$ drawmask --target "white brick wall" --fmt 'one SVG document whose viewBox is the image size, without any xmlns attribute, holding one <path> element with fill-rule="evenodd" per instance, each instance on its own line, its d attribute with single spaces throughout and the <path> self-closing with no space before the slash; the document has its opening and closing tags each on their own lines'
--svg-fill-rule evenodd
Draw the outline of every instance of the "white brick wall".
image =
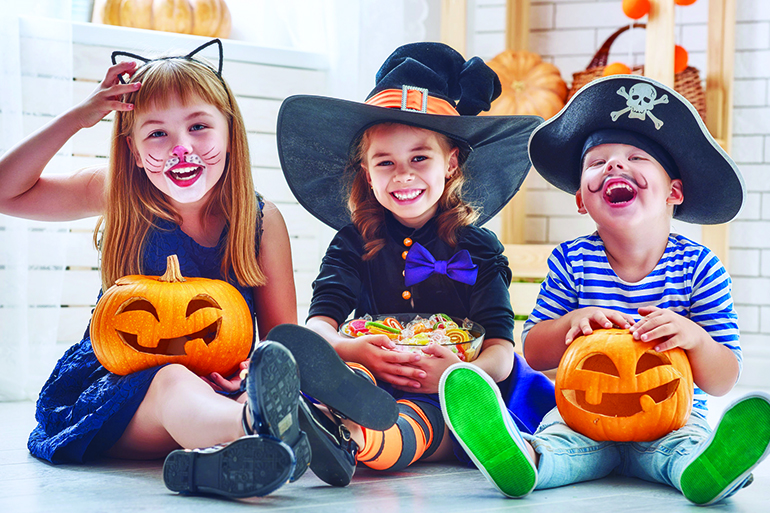
<svg viewBox="0 0 770 513">
<path fill-rule="evenodd" d="M 741 327 L 744 350 L 744 370 L 741 383 L 770 386 L 770 0 L 737 0 L 737 12 L 732 155 L 743 172 L 747 190 L 746 204 L 740 216 L 731 225 L 730 271 L 734 281 L 734 299 Z M 584 70 L 595 52 L 613 31 L 631 21 L 622 14 L 622 0 L 531 0 L 529 48 L 558 67 L 567 83 L 571 83 L 573 73 Z M 539 176 L 530 176 L 526 184 L 528 194 L 526 236 L 529 243 L 558 242 L 592 231 L 593 226 L 589 219 L 578 215 L 572 199 L 544 182 Z M 473 26 L 470 30 L 469 53 L 489 59 L 504 49 L 505 14 L 503 0 L 471 0 Z M 688 50 L 690 63 L 705 77 L 708 30 L 708 0 L 701 0 L 690 6 L 676 8 L 676 42 Z M 613 46 L 608 60 L 635 64 L 644 62 L 645 40 L 644 30 L 634 30 L 619 37 Z M 673 229 L 699 241 L 699 227 L 676 222 Z"/>
<path fill-rule="evenodd" d="M 630 21 L 622 12 L 622 0 L 532 0 L 530 11 L 530 49 L 557 66 L 568 85 L 572 82 L 573 73 L 583 71 L 604 41 L 616 30 Z M 528 202 L 526 236 L 528 243 L 553 243 L 580 235 L 593 228 L 593 223 L 577 214 L 573 199 L 544 182 L 539 176 L 531 176 L 525 185 L 531 198 Z M 477 0 L 471 3 L 473 26 L 470 30 L 469 53 L 489 60 L 505 48 L 505 0 Z M 702 0 L 690 6 L 677 9 L 676 41 L 688 50 L 691 64 L 702 70 L 702 78 L 705 74 L 708 1 Z M 631 65 L 643 63 L 646 42 L 644 29 L 624 32 L 613 44 L 608 62 L 621 61 Z M 756 149 L 759 139 L 743 141 L 742 152 L 752 154 L 753 162 L 762 162 L 762 148 Z M 751 106 L 768 105 L 765 80 L 758 84 L 753 84 L 758 98 Z M 762 125 L 769 123 L 747 114 L 744 123 Z M 700 240 L 699 230 L 686 229 L 688 235 Z"/>
</svg>

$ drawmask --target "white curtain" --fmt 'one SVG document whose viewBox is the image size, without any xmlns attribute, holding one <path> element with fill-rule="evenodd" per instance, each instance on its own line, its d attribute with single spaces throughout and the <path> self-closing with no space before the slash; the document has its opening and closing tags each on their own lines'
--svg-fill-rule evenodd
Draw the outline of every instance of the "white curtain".
<svg viewBox="0 0 770 513">
<path fill-rule="evenodd" d="M 329 95 L 352 100 L 362 101 L 373 86 L 375 73 L 387 56 L 399 46 L 411 42 L 424 41 L 426 36 L 425 25 L 429 15 L 440 16 L 440 12 L 429 12 L 441 8 L 437 0 L 287 0 L 279 2 L 268 0 L 227 0 L 234 20 L 249 20 L 233 24 L 233 37 L 265 46 L 283 47 L 303 51 L 326 53 L 330 62 Z"/>
<path fill-rule="evenodd" d="M 398 47 L 406 43 L 425 41 L 426 35 L 425 23 L 429 15 L 440 16 L 438 12 L 430 13 L 428 0 L 390 0 L 386 2 L 375 0 L 326 0 L 327 8 L 327 51 L 331 60 L 330 87 L 330 95 L 362 102 L 374 86 L 375 74 L 386 58 Z"/>
<path fill-rule="evenodd" d="M 34 399 L 63 349 L 56 346 L 56 338 L 63 272 L 65 261 L 67 225 L 62 223 L 41 223 L 0 215 L 0 401 Z M 69 107 L 72 101 L 72 39 L 70 25 L 60 20 L 70 20 L 72 0 L 36 0 L 32 1 L 0 0 L 0 133 L 0 153 L 5 153 L 26 135 Z M 45 173 L 70 172 L 69 160 L 70 150 L 65 147 Z"/>
</svg>

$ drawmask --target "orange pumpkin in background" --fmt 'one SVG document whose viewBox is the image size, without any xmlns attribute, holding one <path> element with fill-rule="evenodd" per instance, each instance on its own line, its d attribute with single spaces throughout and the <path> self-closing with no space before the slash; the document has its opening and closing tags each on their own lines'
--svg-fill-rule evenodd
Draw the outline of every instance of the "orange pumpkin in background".
<svg viewBox="0 0 770 513">
<path fill-rule="evenodd" d="M 693 397 L 693 382 L 691 368 L 686 353 L 678 348 L 659 353 L 653 349 L 658 341 L 643 342 L 635 341 L 628 330 L 604 329 L 576 339 L 567 348 L 558 367 L 555 385 L 557 407 L 564 420 L 572 429 L 597 441 L 649 441 L 657 439 L 685 424 L 691 412 Z"/>
<path fill-rule="evenodd" d="M 487 112 L 482 112 L 481 115 L 538 115 L 546 119 L 552 117 L 564 106 L 568 89 L 558 69 L 555 65 L 542 61 L 541 57 L 537 54 L 525 51 L 505 51 L 486 63 L 498 74 L 502 87 L 502 93 L 492 104 L 491 109 Z"/>
<path fill-rule="evenodd" d="M 94 7 L 94 21 L 113 25 L 213 37 L 227 38 L 231 30 L 231 19 L 230 12 L 224 0 L 97 0 Z"/>
<path fill-rule="evenodd" d="M 162 277 L 134 275 L 122 277 L 103 294 L 95 309 L 90 328 L 91 340 L 96 357 L 107 370 L 122 375 L 169 363 L 183 364 L 198 375 L 207 375 L 215 371 L 227 377 L 236 371 L 240 363 L 248 358 L 253 339 L 253 325 L 249 308 L 239 291 L 224 281 L 201 278 L 185 278 L 181 275 L 177 255 L 168 256 L 166 273 Z"/>
</svg>

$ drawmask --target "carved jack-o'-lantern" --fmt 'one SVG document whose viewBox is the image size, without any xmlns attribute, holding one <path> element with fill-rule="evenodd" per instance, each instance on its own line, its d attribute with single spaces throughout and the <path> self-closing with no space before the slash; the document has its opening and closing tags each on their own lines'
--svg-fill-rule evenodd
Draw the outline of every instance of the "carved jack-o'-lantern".
<svg viewBox="0 0 770 513">
<path fill-rule="evenodd" d="M 573 429 L 597 441 L 651 441 L 683 426 L 689 417 L 693 399 L 693 382 L 691 368 L 685 352 L 678 348 L 659 353 L 653 349 L 658 341 L 643 342 L 635 341 L 628 329 L 595 330 L 591 335 L 577 338 L 566 350 L 558 367 L 555 386 L 557 407 L 565 422 Z"/>
<path fill-rule="evenodd" d="M 100 363 L 111 372 L 122 375 L 167 363 L 183 364 L 196 374 L 207 375 L 214 371 L 228 376 L 236 371 L 240 362 L 248 359 L 253 337 L 253 325 L 249 308 L 238 290 L 224 281 L 199 278 L 182 278 L 176 254 L 168 257 L 166 273 L 162 277 L 133 275 L 120 278 L 104 294 L 95 309 L 90 329 L 93 349 Z"/>
</svg>

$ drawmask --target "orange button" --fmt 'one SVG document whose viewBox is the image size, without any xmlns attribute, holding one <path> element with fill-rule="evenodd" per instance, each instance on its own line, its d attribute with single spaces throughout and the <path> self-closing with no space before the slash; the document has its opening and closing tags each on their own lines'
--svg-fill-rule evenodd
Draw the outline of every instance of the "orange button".
<svg viewBox="0 0 770 513">
<path fill-rule="evenodd" d="M 407 290 L 402 293 L 402 295 L 403 299 L 408 300 L 411 298 L 411 294 L 410 291 Z"/>
<path fill-rule="evenodd" d="M 408 252 L 409 251 L 403 251 L 402 254 L 402 258 L 405 259 L 406 259 Z"/>
<path fill-rule="evenodd" d="M 408 238 L 405 238 L 403 242 L 406 247 L 410 247 L 413 243 L 412 239 L 407 237 Z"/>
</svg>

